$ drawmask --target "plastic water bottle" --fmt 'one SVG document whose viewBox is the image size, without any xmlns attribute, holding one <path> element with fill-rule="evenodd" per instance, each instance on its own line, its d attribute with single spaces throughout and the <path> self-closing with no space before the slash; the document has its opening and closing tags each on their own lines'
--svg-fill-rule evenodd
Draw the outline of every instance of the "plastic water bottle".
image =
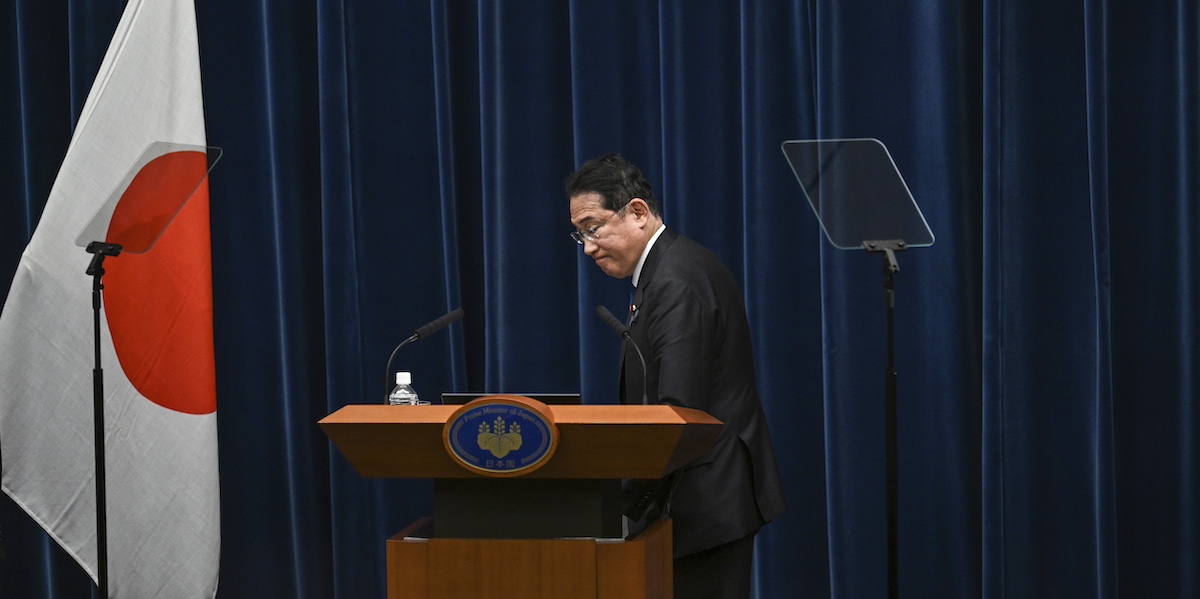
<svg viewBox="0 0 1200 599">
<path fill-rule="evenodd" d="M 421 402 L 418 395 L 411 385 L 411 372 L 401 371 L 396 373 L 396 385 L 391 392 L 388 398 L 389 405 L 416 405 L 427 404 L 430 402 Z"/>
</svg>

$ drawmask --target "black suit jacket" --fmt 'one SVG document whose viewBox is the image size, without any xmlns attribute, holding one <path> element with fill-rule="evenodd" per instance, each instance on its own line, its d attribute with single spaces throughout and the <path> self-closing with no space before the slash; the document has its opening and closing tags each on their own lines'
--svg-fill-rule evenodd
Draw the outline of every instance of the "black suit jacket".
<svg viewBox="0 0 1200 599">
<path fill-rule="evenodd" d="M 631 307 L 630 335 L 646 359 L 646 392 L 649 403 L 666 403 L 703 410 L 726 423 L 713 449 L 681 470 L 669 507 L 674 523 L 674 556 L 680 557 L 741 538 L 753 532 L 786 509 L 770 435 L 756 389 L 750 333 L 741 291 L 731 272 L 708 249 L 668 229 L 661 234 L 645 260 Z M 641 403 L 643 388 L 642 369 L 635 351 L 625 348 L 622 372 L 622 402 Z M 661 514 L 664 496 L 649 484 L 627 486 L 633 496 L 650 496 L 655 502 L 643 523 Z"/>
</svg>

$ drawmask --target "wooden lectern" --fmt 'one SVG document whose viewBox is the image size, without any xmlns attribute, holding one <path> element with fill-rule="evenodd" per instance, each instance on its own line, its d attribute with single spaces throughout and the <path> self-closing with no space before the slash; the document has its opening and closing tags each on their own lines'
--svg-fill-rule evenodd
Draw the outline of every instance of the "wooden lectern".
<svg viewBox="0 0 1200 599">
<path fill-rule="evenodd" d="M 461 406 L 346 405 L 318 423 L 339 451 L 363 477 L 433 478 L 434 482 L 434 517 L 421 519 L 386 541 L 388 599 L 539 597 L 543 598 L 664 599 L 672 597 L 670 520 L 660 520 L 632 539 L 621 539 L 619 479 L 659 479 L 705 453 L 715 441 L 723 423 L 702 411 L 665 405 L 545 405 L 522 397 L 551 413 L 557 432 L 557 449 L 535 470 L 515 476 L 495 477 L 476 473 L 461 465 L 450 452 L 443 432 Z"/>
</svg>

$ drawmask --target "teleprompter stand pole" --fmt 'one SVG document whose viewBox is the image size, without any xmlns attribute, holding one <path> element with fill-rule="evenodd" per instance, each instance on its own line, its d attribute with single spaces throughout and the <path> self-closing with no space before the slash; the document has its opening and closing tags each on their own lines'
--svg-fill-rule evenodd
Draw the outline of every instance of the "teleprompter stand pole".
<svg viewBox="0 0 1200 599">
<path fill-rule="evenodd" d="M 94 399 L 93 405 L 94 415 L 95 477 L 96 501 L 97 557 L 97 577 L 101 599 L 109 598 L 108 589 L 105 465 L 106 463 L 104 450 L 105 442 L 103 371 L 101 365 L 101 302 L 102 278 L 104 273 L 103 262 L 106 256 L 118 256 L 122 249 L 121 245 L 98 242 L 92 242 L 85 249 L 94 256 L 85 273 L 93 277 L 93 283 L 94 365 L 93 377 Z"/>
<path fill-rule="evenodd" d="M 885 442 L 886 446 L 887 544 L 888 599 L 898 599 L 898 471 L 897 448 L 897 373 L 895 365 L 894 338 L 894 313 L 895 307 L 894 276 L 900 269 L 894 253 L 908 248 L 903 240 L 884 240 L 880 241 L 863 241 L 863 247 L 869 252 L 882 252 L 885 259 L 885 283 L 887 360 L 885 374 Z"/>
</svg>

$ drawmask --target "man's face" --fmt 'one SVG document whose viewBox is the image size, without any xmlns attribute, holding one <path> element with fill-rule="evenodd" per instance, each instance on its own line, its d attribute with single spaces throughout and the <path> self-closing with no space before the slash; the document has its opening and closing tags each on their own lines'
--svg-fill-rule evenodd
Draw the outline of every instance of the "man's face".
<svg viewBox="0 0 1200 599">
<path fill-rule="evenodd" d="M 640 206 L 628 205 L 620 211 L 614 212 L 603 207 L 603 198 L 598 192 L 586 192 L 570 198 L 570 215 L 572 224 L 578 231 L 591 233 L 595 240 L 584 239 L 583 245 L 584 253 L 595 261 L 598 267 L 609 276 L 620 279 L 632 276 L 634 270 L 647 241 L 647 237 L 643 233 L 645 219 L 640 217 Z"/>
</svg>

